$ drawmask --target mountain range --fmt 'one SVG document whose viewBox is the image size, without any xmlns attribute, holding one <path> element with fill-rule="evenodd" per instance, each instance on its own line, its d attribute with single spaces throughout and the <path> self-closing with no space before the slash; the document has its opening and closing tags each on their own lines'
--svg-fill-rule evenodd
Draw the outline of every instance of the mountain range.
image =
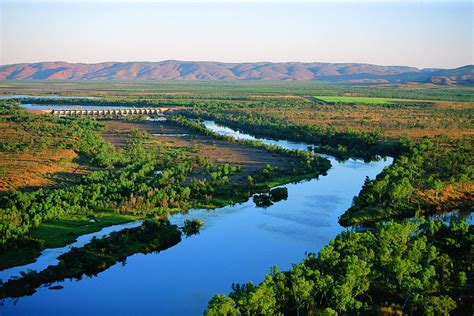
<svg viewBox="0 0 474 316">
<path fill-rule="evenodd" d="M 259 80 L 304 81 L 312 80 L 337 82 L 402 83 L 466 84 L 471 86 L 474 82 L 474 64 L 454 69 L 421 69 L 405 66 L 382 66 L 369 64 L 351 63 L 312 63 L 290 62 L 275 63 L 269 62 L 239 63 L 210 62 L 202 61 L 183 61 L 170 60 L 158 62 L 107 62 L 92 64 L 60 62 L 46 62 L 0 65 L 0 80 Z"/>
</svg>

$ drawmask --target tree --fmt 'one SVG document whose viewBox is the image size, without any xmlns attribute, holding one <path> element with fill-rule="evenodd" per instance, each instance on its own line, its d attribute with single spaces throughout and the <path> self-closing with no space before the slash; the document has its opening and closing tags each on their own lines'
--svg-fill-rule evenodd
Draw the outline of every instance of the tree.
<svg viewBox="0 0 474 316">
<path fill-rule="evenodd" d="M 271 175 L 273 169 L 269 164 L 265 164 L 267 165 L 262 169 L 262 174 L 265 179 L 269 179 Z"/>
<path fill-rule="evenodd" d="M 387 176 L 383 176 L 385 177 L 376 180 L 373 185 L 373 189 L 375 194 L 377 195 L 378 201 L 380 204 L 382 201 L 382 197 L 384 193 L 385 193 L 389 182 L 389 177 Z"/>
<path fill-rule="evenodd" d="M 312 272 L 306 265 L 302 264 L 293 265 L 293 270 L 290 278 L 291 286 L 291 292 L 296 304 L 297 315 L 300 316 L 300 308 L 306 308 L 311 302 L 313 295 L 313 284 L 310 279 Z"/>
<path fill-rule="evenodd" d="M 444 188 L 444 184 L 441 180 L 437 179 L 433 181 L 433 187 L 436 193 L 436 199 L 438 199 L 439 195 L 443 190 Z"/>
<path fill-rule="evenodd" d="M 275 296 L 274 285 L 273 280 L 271 276 L 267 275 L 263 282 L 251 293 L 248 301 L 249 307 L 249 311 L 251 314 L 262 315 L 273 315 L 277 314 L 276 305 L 277 304 Z"/>
<path fill-rule="evenodd" d="M 414 190 L 408 178 L 404 177 L 400 182 L 394 183 L 393 183 L 389 192 L 391 199 L 392 203 L 399 205 L 404 201 L 409 202 L 409 200 Z"/>
<path fill-rule="evenodd" d="M 234 300 L 227 296 L 222 294 L 216 294 L 210 301 L 204 315 L 209 316 L 236 316 L 240 314 L 239 310 L 236 308 Z"/>
<path fill-rule="evenodd" d="M 343 259 L 342 263 L 345 273 L 341 275 L 332 290 L 332 301 L 339 312 L 344 312 L 350 310 L 359 310 L 362 306 L 362 302 L 358 300 L 358 296 L 366 292 L 369 288 L 370 283 L 368 277 L 370 270 L 368 263 L 359 259 L 357 255 L 352 255 Z"/>
<path fill-rule="evenodd" d="M 319 315 L 322 316 L 338 316 L 338 313 L 334 310 L 330 308 L 326 308 L 320 312 Z"/>
<path fill-rule="evenodd" d="M 450 315 L 451 311 L 453 311 L 457 306 L 455 301 L 451 297 L 447 296 L 435 296 L 430 298 L 424 302 L 424 311 L 425 315 L 433 316 L 436 315 Z"/>
</svg>

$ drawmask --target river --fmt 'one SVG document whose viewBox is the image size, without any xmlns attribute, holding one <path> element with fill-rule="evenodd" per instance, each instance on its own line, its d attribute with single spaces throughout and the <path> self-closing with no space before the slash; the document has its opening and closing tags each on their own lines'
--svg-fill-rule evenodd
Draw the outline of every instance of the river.
<svg viewBox="0 0 474 316">
<path fill-rule="evenodd" d="M 331 160 L 332 166 L 326 177 L 285 185 L 288 190 L 288 199 L 277 203 L 267 208 L 257 208 L 251 199 L 246 202 L 213 210 L 192 210 L 188 213 L 175 215 L 169 220 L 178 224 L 189 218 L 201 218 L 205 223 L 199 234 L 186 238 L 176 246 L 161 252 L 147 255 L 137 254 L 129 257 L 125 263 L 119 263 L 91 278 L 83 277 L 81 281 L 69 280 L 52 284 L 64 286 L 62 290 L 49 290 L 46 286 L 38 289 L 34 295 L 14 300 L 6 299 L 0 309 L 0 315 L 120 315 L 143 314 L 170 315 L 201 315 L 214 293 L 230 293 L 232 283 L 260 282 L 273 265 L 277 265 L 282 270 L 289 269 L 292 263 L 298 263 L 304 258 L 306 252 L 317 252 L 344 229 L 338 224 L 338 218 L 351 204 L 353 196 L 358 194 L 367 176 L 373 178 L 392 162 L 392 158 L 368 163 L 358 160 L 339 162 L 331 156 L 325 156 Z M 206 120 L 205 125 L 216 132 L 244 139 L 255 138 Z M 275 144 L 290 149 L 305 149 L 313 144 L 297 143 L 281 140 L 259 139 L 269 144 Z"/>
</svg>

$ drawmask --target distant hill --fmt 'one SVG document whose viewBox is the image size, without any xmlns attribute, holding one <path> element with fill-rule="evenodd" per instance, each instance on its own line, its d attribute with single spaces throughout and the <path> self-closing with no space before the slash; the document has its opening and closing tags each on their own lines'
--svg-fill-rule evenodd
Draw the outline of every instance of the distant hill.
<svg viewBox="0 0 474 316">
<path fill-rule="evenodd" d="M 169 60 L 160 62 L 106 62 L 95 64 L 56 62 L 27 63 L 0 66 L 0 80 L 138 80 L 271 80 L 294 81 L 315 80 L 328 81 L 363 82 L 386 83 L 429 82 L 437 84 L 474 84 L 474 64 L 455 69 L 421 69 L 404 66 L 381 66 L 368 64 L 348 63 L 303 63 L 295 62 L 275 63 L 267 62 L 245 63 L 193 62 Z"/>
</svg>

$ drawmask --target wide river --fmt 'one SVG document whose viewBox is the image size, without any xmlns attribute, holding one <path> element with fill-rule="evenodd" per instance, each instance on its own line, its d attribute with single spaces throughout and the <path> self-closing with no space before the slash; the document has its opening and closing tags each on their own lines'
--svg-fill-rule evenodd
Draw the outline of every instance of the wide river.
<svg viewBox="0 0 474 316">
<path fill-rule="evenodd" d="M 51 290 L 46 287 L 39 288 L 34 295 L 17 299 L 5 299 L 0 307 L 0 315 L 149 315 L 201 315 L 214 294 L 230 292 L 232 283 L 260 282 L 273 265 L 277 265 L 282 270 L 289 269 L 292 263 L 299 263 L 307 252 L 317 252 L 344 229 L 338 224 L 338 218 L 351 204 L 353 196 L 358 194 L 366 177 L 373 178 L 392 162 L 391 158 L 371 163 L 355 160 L 340 162 L 327 155 L 333 166 L 326 177 L 285 185 L 288 189 L 288 199 L 277 203 L 267 208 L 257 208 L 252 201 L 213 210 L 192 210 L 187 214 L 174 215 L 170 220 L 178 224 L 189 218 L 201 218 L 205 223 L 200 234 L 185 238 L 177 245 L 159 253 L 134 255 L 128 258 L 125 264 L 119 263 L 93 277 L 84 277 L 80 280 L 69 280 L 52 284 L 64 286 L 62 290 Z M 205 126 L 219 133 L 247 139 L 253 137 L 207 121 Z M 279 145 L 286 148 L 306 150 L 309 144 L 260 139 L 266 143 Z"/>
</svg>

